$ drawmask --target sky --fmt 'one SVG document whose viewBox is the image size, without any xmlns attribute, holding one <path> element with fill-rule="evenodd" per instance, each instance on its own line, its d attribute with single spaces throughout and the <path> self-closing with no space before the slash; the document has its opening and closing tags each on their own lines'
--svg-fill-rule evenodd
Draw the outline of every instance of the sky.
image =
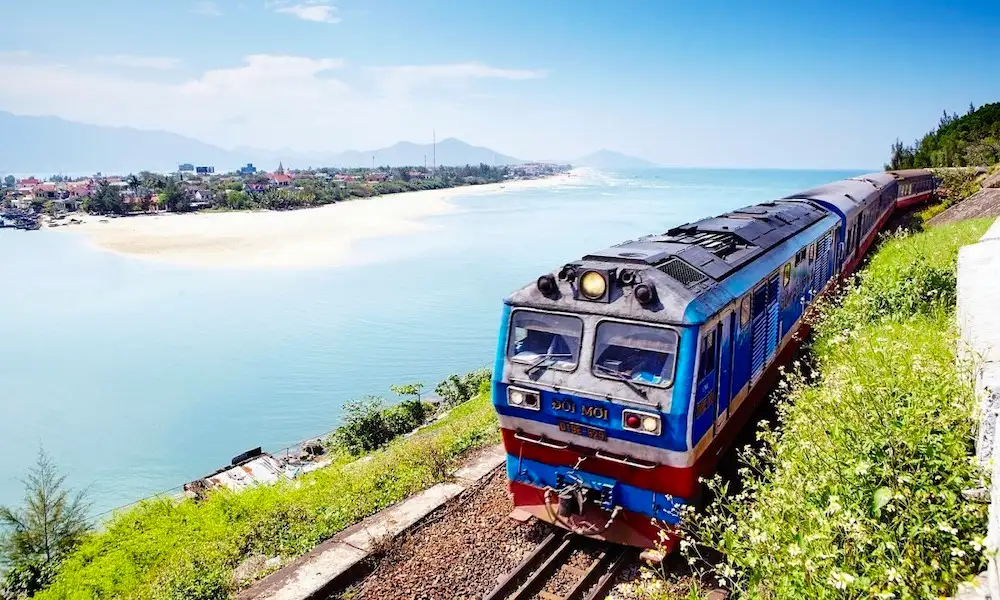
<svg viewBox="0 0 1000 600">
<path fill-rule="evenodd" d="M 934 127 L 943 110 L 964 113 L 970 106 L 1000 100 L 1000 1 L 908 2 L 861 1 L 815 2 L 632 0 L 618 3 L 587 1 L 313 0 L 6 0 L 0 15 L 0 110 L 26 115 L 51 115 L 85 123 L 171 131 L 222 146 L 312 151 L 368 150 L 404 140 L 422 143 L 451 136 L 523 159 L 571 159 L 604 147 L 666 165 L 771 168 L 881 168 L 893 140 L 912 141 Z"/>
</svg>

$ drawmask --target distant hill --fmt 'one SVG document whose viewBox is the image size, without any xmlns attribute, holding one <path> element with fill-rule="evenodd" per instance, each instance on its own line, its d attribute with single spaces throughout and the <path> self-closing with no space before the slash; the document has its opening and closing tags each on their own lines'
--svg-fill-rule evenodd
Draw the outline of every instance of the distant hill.
<svg viewBox="0 0 1000 600">
<path fill-rule="evenodd" d="M 447 138 L 437 143 L 436 148 L 431 144 L 417 144 L 409 142 L 400 142 L 386 148 L 361 152 L 353 151 L 341 153 L 332 157 L 332 166 L 371 166 L 373 156 L 376 165 L 400 166 L 421 165 L 425 163 L 429 166 L 435 162 L 439 166 L 455 166 L 485 164 L 509 165 L 522 164 L 526 161 L 501 154 L 485 147 L 473 146 L 455 138 Z"/>
<path fill-rule="evenodd" d="M 175 170 L 180 163 L 187 162 L 215 166 L 217 170 L 231 170 L 253 159 L 248 156 L 173 133 L 126 128 L 97 126 L 72 122 L 53 117 L 19 116 L 0 110 L 0 172 L 49 175 L 59 173 L 76 174 L 136 172 L 142 170 L 165 171 Z"/>
<path fill-rule="evenodd" d="M 170 172 L 183 163 L 215 166 L 217 172 L 231 171 L 249 162 L 271 169 L 281 162 L 287 167 L 371 167 L 373 155 L 377 166 L 420 166 L 434 163 L 435 149 L 432 145 L 402 142 L 377 150 L 330 153 L 242 148 L 229 150 L 191 138 L 168 132 L 82 124 L 54 117 L 19 116 L 0 110 L 0 172 L 7 173 L 50 175 L 58 173 L 77 174 L 137 172 L 143 170 Z M 495 152 L 488 148 L 470 145 L 453 137 L 436 143 L 436 165 L 443 166 L 490 164 L 522 164 L 526 161 Z"/>
<path fill-rule="evenodd" d="M 644 159 L 604 149 L 602 149 L 588 155 L 568 162 L 574 166 L 614 169 L 641 168 L 651 168 L 658 167 L 658 165 Z"/>
<path fill-rule="evenodd" d="M 0 110 L 0 173 L 49 175 L 54 174 L 130 173 L 145 170 L 171 173 L 182 163 L 214 166 L 217 172 L 229 172 L 251 161 L 260 168 L 275 168 L 279 162 L 291 168 L 322 167 L 371 167 L 373 155 L 375 166 L 417 166 L 428 165 L 451 166 L 487 164 L 508 165 L 524 164 L 528 161 L 498 153 L 489 148 L 471 145 L 455 138 L 442 139 L 435 145 L 400 142 L 388 147 L 364 151 L 328 152 L 306 152 L 244 148 L 229 150 L 191 138 L 168 132 L 82 124 L 55 117 L 19 116 Z M 601 150 L 576 160 L 559 162 L 580 166 L 611 169 L 657 167 L 653 162 L 607 150 Z"/>
</svg>

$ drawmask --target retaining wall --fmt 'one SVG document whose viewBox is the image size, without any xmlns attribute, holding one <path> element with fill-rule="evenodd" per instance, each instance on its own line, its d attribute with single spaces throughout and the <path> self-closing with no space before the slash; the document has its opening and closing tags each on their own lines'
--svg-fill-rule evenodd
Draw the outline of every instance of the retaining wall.
<svg viewBox="0 0 1000 600">
<path fill-rule="evenodd" d="M 973 376 L 979 397 L 978 416 L 979 424 L 976 443 L 977 457 L 992 474 L 992 484 L 989 493 L 990 509 L 987 536 L 988 547 L 995 550 L 1000 548 L 1000 437 L 997 430 L 997 422 L 1000 411 L 1000 219 L 997 219 L 978 243 L 960 248 L 958 264 L 957 301 L 957 315 L 960 332 L 959 356 L 963 369 L 967 364 L 974 367 Z M 986 589 L 979 591 L 981 597 L 1000 600 L 1000 567 L 995 556 L 989 563 L 986 574 Z"/>
</svg>

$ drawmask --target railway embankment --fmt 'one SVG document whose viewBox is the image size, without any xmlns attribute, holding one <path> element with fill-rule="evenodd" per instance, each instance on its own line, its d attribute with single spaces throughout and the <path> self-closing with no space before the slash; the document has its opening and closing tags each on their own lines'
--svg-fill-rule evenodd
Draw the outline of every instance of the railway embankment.
<svg viewBox="0 0 1000 600">
<path fill-rule="evenodd" d="M 456 493 L 456 489 L 469 487 L 496 463 L 475 454 L 499 441 L 496 419 L 488 393 L 481 394 L 451 409 L 440 419 L 409 436 L 399 438 L 359 459 L 352 456 L 338 456 L 330 465 L 291 480 L 234 493 L 222 490 L 199 502 L 163 498 L 151 499 L 114 515 L 63 562 L 51 585 L 33 597 L 41 600 L 71 598 L 156 598 L 194 600 L 230 599 L 273 571 L 284 570 L 302 585 L 278 586 L 286 590 L 274 598 L 315 597 L 346 563 L 377 551 L 379 545 Z M 346 540 L 356 551 L 323 555 L 329 562 L 309 562 L 324 550 L 317 547 L 332 539 L 329 546 Z M 470 457 L 483 458 L 467 465 Z"/>
<path fill-rule="evenodd" d="M 1000 278 L 996 277 L 1000 269 L 1000 219 L 975 243 L 964 247 L 959 251 L 957 286 L 957 313 L 960 332 L 960 354 L 974 366 L 970 376 L 974 383 L 978 401 L 976 451 L 977 458 L 991 476 L 991 484 L 987 494 L 989 501 L 989 516 L 986 539 L 989 547 L 1000 548 L 1000 437 L 997 428 L 997 417 L 1000 412 L 1000 314 L 997 310 L 997 303 L 1000 298 Z M 988 594 L 979 597 L 1000 598 L 1000 568 L 994 555 L 988 561 L 986 590 Z"/>
<path fill-rule="evenodd" d="M 985 569 L 989 553 L 985 536 L 988 506 L 969 491 L 984 486 L 985 472 L 974 458 L 977 396 L 969 380 L 969 363 L 959 358 L 956 304 L 959 248 L 977 242 L 989 226 L 989 220 L 970 220 L 892 236 L 883 242 L 862 271 L 847 284 L 841 296 L 821 306 L 805 358 L 793 366 L 779 385 L 776 422 L 760 431 L 761 443 L 742 452 L 742 477 L 728 486 L 717 480 L 712 484 L 720 496 L 702 512 L 686 518 L 684 550 L 694 564 L 693 586 L 721 583 L 742 598 L 893 598 L 950 596 Z M 646 596 L 657 600 L 671 597 L 652 590 Z M 995 279 L 995 269 L 980 279 Z"/>
</svg>

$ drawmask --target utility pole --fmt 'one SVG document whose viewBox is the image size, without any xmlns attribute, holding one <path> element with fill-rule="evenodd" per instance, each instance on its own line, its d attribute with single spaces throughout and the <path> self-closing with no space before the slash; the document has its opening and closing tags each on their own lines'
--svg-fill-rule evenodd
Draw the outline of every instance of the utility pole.
<svg viewBox="0 0 1000 600">
<path fill-rule="evenodd" d="M 375 157 L 373 154 L 372 159 L 372 170 L 376 169 L 375 168 Z"/>
<path fill-rule="evenodd" d="M 436 173 L 436 131 L 432 129 L 432 155 L 433 159 L 432 166 L 432 170 Z"/>
</svg>

